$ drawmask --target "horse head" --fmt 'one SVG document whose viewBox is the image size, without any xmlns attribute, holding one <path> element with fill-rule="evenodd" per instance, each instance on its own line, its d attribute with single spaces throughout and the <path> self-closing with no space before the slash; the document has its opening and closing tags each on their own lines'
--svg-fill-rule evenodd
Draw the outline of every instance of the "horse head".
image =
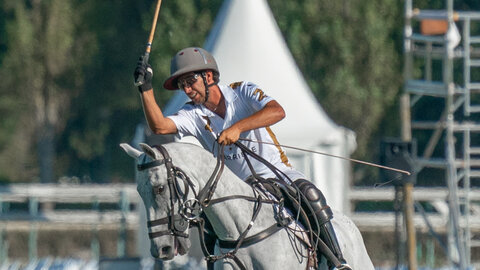
<svg viewBox="0 0 480 270">
<path fill-rule="evenodd" d="M 123 143 L 121 145 L 125 152 L 136 160 L 137 166 L 137 173 L 136 178 L 137 186 L 137 190 L 142 199 L 146 209 L 148 230 L 151 241 L 151 253 L 153 257 L 165 260 L 171 260 L 178 254 L 183 255 L 187 253 L 191 244 L 189 238 L 189 222 L 181 212 L 183 203 L 187 200 L 188 190 L 188 186 L 178 182 L 176 174 L 167 152 L 162 154 L 157 148 L 153 148 L 145 144 L 140 144 L 143 152 L 140 151 L 127 144 Z"/>
</svg>

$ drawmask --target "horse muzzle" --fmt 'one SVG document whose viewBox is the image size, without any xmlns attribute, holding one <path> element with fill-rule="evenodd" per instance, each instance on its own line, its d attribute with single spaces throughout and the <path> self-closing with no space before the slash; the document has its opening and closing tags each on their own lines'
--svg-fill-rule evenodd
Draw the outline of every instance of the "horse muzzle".
<svg viewBox="0 0 480 270">
<path fill-rule="evenodd" d="M 175 256 L 180 255 L 185 255 L 189 251 L 191 244 L 189 239 L 181 237 L 177 238 L 178 237 L 173 237 L 173 244 L 169 244 L 157 245 L 152 238 L 151 245 L 151 255 L 156 258 L 163 260 L 172 260 Z"/>
<path fill-rule="evenodd" d="M 163 260 L 171 260 L 174 258 L 175 254 L 175 247 L 171 245 L 164 245 L 158 246 L 152 241 L 150 250 L 151 254 L 154 258 L 157 258 Z"/>
</svg>

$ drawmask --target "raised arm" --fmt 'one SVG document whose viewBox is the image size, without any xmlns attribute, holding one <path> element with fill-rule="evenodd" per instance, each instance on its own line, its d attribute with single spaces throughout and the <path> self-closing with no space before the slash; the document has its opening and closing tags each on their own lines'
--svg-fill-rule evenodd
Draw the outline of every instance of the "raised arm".
<svg viewBox="0 0 480 270">
<path fill-rule="evenodd" d="M 141 75 L 144 76 L 144 83 L 138 86 L 138 90 L 139 90 L 145 115 L 148 125 L 154 134 L 168 134 L 177 133 L 177 129 L 175 123 L 171 119 L 164 117 L 162 112 L 155 99 L 152 84 L 153 71 L 150 65 L 142 63 L 144 61 L 139 61 L 135 70 L 134 75 L 135 80 L 137 80 L 137 77 Z"/>
<path fill-rule="evenodd" d="M 164 116 L 160 108 L 156 102 L 153 92 L 153 90 L 149 90 L 141 93 L 141 98 L 144 112 L 148 125 L 154 134 L 168 134 L 177 133 L 177 129 L 175 123 L 170 119 Z"/>
</svg>

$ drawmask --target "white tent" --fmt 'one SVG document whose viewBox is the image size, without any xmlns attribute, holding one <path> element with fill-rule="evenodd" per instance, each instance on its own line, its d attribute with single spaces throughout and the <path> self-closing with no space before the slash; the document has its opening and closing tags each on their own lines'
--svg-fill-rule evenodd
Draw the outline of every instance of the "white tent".
<svg viewBox="0 0 480 270">
<path fill-rule="evenodd" d="M 220 83 L 227 84 L 234 82 L 248 80 L 257 84 L 269 95 L 276 99 L 284 108 L 286 112 L 286 118 L 272 127 L 280 143 L 287 145 L 348 157 L 356 147 L 355 136 L 353 132 L 337 125 L 328 117 L 316 100 L 298 68 L 284 40 L 268 5 L 265 0 L 225 0 L 204 47 L 213 54 L 217 61 L 220 72 Z M 331 206 L 339 210 L 348 211 L 348 205 L 345 201 L 345 194 L 349 186 L 350 170 L 348 162 L 343 160 L 294 150 L 285 149 L 290 160 L 294 167 L 301 171 L 322 190 Z M 184 93 L 179 91 L 167 105 L 164 111 L 166 115 L 176 112 L 188 99 Z"/>
</svg>

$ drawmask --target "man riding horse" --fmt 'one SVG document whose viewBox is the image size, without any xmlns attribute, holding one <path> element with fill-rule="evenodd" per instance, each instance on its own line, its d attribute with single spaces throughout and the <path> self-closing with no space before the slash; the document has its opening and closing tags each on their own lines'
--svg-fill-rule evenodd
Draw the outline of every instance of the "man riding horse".
<svg viewBox="0 0 480 270">
<path fill-rule="evenodd" d="M 191 47 L 179 51 L 173 58 L 171 62 L 171 76 L 165 80 L 163 87 L 168 90 L 182 89 L 191 101 L 183 106 L 177 113 L 171 116 L 165 117 L 155 100 L 152 84 L 153 71 L 150 65 L 140 59 L 134 72 L 135 80 L 140 76 L 144 78 L 144 83 L 138 87 L 142 102 L 146 119 L 151 130 L 156 134 L 177 134 L 181 137 L 190 135 L 196 137 L 204 148 L 215 154 L 218 144 L 225 145 L 225 163 L 238 177 L 245 180 L 253 174 L 264 179 L 277 178 L 278 174 L 274 172 L 266 163 L 272 165 L 284 175 L 282 181 L 292 185 L 304 195 L 310 206 L 309 215 L 317 219 L 311 222 L 319 225 L 320 237 L 343 265 L 342 269 L 348 269 L 339 246 L 335 232 L 330 221 L 333 217 L 332 211 L 328 205 L 322 192 L 313 184 L 305 179 L 304 175 L 293 168 L 269 126 L 278 122 L 285 117 L 285 113 L 281 105 L 252 82 L 238 82 L 227 85 L 218 84 L 220 72 L 213 56 L 203 48 Z M 247 158 L 244 149 L 239 149 L 237 141 L 244 138 L 244 144 L 248 150 L 261 157 L 263 161 Z"/>
</svg>

